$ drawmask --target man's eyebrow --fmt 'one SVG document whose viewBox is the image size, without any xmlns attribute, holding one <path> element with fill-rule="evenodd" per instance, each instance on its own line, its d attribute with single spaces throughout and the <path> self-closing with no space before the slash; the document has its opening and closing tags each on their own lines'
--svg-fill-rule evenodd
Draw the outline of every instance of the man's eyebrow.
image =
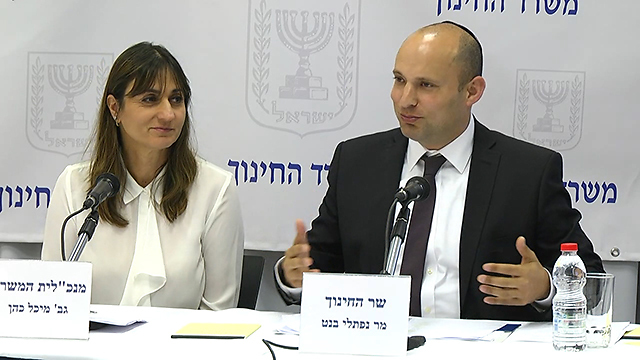
<svg viewBox="0 0 640 360">
<path fill-rule="evenodd" d="M 418 77 L 414 79 L 410 79 L 413 81 L 422 82 L 432 82 L 433 80 L 423 77 Z M 394 75 L 404 77 L 404 76 L 400 71 L 394 70 L 392 72 Z"/>
</svg>

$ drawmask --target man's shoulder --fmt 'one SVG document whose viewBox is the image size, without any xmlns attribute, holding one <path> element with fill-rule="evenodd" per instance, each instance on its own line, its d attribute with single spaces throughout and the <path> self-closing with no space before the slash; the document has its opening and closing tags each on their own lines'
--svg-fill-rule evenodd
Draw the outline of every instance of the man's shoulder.
<svg viewBox="0 0 640 360">
<path fill-rule="evenodd" d="M 485 128 L 490 137 L 495 143 L 495 149 L 507 151 L 513 154 L 536 156 L 548 157 L 558 153 L 556 151 L 527 141 L 508 135 L 496 130 Z"/>
<path fill-rule="evenodd" d="M 349 139 L 342 142 L 340 144 L 349 147 L 354 147 L 358 148 L 363 147 L 369 148 L 374 147 L 374 148 L 382 145 L 393 144 L 398 142 L 402 142 L 406 143 L 408 141 L 406 137 L 405 138 L 400 129 L 401 128 L 396 128 L 388 130 L 369 134 L 368 134 Z"/>
</svg>

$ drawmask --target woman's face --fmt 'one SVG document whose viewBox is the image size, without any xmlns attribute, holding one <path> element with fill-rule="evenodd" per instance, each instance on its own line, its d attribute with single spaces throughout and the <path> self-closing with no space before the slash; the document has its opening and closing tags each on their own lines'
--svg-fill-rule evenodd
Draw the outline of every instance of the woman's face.
<svg viewBox="0 0 640 360">
<path fill-rule="evenodd" d="M 158 151 L 164 152 L 177 140 L 182 130 L 186 115 L 186 108 L 182 91 L 178 89 L 173 77 L 168 75 L 164 77 L 164 85 L 160 80 L 155 83 L 152 88 L 138 95 L 130 97 L 125 95 L 122 106 L 118 107 L 114 97 L 110 95 L 113 100 L 109 100 L 110 109 L 117 115 L 123 144 L 123 148 L 126 153 L 146 153 Z M 133 86 L 133 82 L 128 85 L 125 94 L 129 93 Z"/>
</svg>

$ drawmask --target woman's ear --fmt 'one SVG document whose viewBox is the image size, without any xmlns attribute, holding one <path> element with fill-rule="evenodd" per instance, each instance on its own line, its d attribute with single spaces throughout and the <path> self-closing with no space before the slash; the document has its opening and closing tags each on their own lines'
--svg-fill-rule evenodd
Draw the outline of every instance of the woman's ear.
<svg viewBox="0 0 640 360">
<path fill-rule="evenodd" d="M 115 97 L 111 94 L 107 96 L 107 105 L 110 111 L 113 118 L 116 120 L 119 109 L 119 105 Z"/>
</svg>

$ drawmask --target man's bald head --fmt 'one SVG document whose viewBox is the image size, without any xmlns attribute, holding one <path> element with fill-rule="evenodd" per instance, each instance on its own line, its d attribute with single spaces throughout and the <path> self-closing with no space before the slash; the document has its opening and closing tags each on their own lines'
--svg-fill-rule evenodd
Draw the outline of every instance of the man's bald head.
<svg viewBox="0 0 640 360">
<path fill-rule="evenodd" d="M 424 35 L 425 34 L 436 34 L 443 33 L 459 35 L 457 52 L 453 60 L 454 62 L 459 64 L 461 69 L 459 74 L 460 88 L 476 76 L 482 76 L 483 62 L 482 47 L 474 34 L 467 28 L 459 24 L 445 20 L 444 22 L 428 25 L 416 31 L 414 34 Z"/>
</svg>

